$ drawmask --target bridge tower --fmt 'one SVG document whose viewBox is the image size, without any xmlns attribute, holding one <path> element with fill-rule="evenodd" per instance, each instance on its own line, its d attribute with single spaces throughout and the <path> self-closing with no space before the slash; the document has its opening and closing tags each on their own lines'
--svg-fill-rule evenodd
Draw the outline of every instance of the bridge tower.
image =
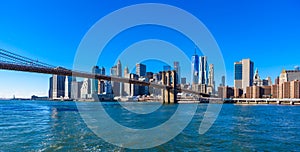
<svg viewBox="0 0 300 152">
<path fill-rule="evenodd" d="M 172 104 L 177 103 L 177 80 L 176 71 L 163 71 L 162 74 L 162 84 L 167 86 L 166 87 L 165 89 L 162 89 L 162 97 L 163 103 Z"/>
</svg>

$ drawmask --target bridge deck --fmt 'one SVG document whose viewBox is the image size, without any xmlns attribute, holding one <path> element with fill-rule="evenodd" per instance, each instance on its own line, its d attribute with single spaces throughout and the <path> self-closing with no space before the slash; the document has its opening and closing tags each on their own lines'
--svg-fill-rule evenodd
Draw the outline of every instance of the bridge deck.
<svg viewBox="0 0 300 152">
<path fill-rule="evenodd" d="M 0 69 L 18 71 L 29 72 L 45 74 L 51 74 L 67 76 L 72 76 L 77 77 L 94 79 L 112 81 L 125 83 L 136 84 L 143 86 L 148 86 L 160 89 L 166 89 L 170 90 L 175 89 L 171 86 L 168 86 L 159 84 L 142 81 L 132 79 L 117 77 L 103 75 L 84 72 L 82 72 L 74 71 L 62 68 L 57 68 L 39 67 L 15 64 L 11 63 L 1 63 L 0 61 Z M 207 94 L 198 92 L 191 90 L 179 88 L 175 88 L 180 92 L 183 92 L 201 96 L 205 97 L 209 97 L 209 95 Z"/>
</svg>

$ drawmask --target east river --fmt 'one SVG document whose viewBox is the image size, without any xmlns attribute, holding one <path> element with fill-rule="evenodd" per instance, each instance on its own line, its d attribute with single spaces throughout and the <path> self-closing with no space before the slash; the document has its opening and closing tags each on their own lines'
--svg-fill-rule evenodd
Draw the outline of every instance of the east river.
<svg viewBox="0 0 300 152">
<path fill-rule="evenodd" d="M 196 113 L 192 113 L 193 118 L 185 129 L 178 136 L 166 143 L 143 151 L 300 151 L 300 106 L 268 105 L 242 105 L 224 104 L 221 111 L 212 127 L 203 136 L 198 133 L 199 127 L 208 104 L 199 104 Z M 97 136 L 88 126 L 82 118 L 77 107 L 77 104 L 89 106 L 96 104 L 91 102 L 80 103 L 70 102 L 36 101 L 0 101 L 0 151 L 136 151 L 130 149 L 122 148 L 114 145 Z M 155 110 L 150 114 L 137 114 L 123 108 L 120 104 L 111 102 L 100 103 L 115 121 L 130 128 L 140 129 L 144 127 L 149 128 L 154 127 L 164 122 L 173 115 L 178 105 L 163 105 L 157 110 L 154 109 L 158 103 L 122 103 L 134 107 L 135 104 L 146 104 L 141 107 L 148 111 Z M 107 132 L 113 138 L 120 139 L 126 137 L 115 136 L 113 131 L 108 128 Z"/>
</svg>

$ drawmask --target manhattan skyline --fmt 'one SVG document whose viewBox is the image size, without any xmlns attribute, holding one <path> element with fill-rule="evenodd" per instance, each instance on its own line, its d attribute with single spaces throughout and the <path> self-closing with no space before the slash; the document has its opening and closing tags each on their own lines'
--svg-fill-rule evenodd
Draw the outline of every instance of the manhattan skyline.
<svg viewBox="0 0 300 152">
<path fill-rule="evenodd" d="M 158 2 L 176 6 L 189 12 L 194 15 L 203 22 L 215 38 L 222 52 L 224 59 L 227 72 L 226 77 L 226 84 L 233 86 L 234 74 L 234 67 L 233 63 L 241 60 L 245 58 L 249 58 L 255 63 L 254 68 L 258 68 L 262 79 L 270 75 L 273 81 L 280 73 L 282 69 L 292 69 L 300 63 L 297 58 L 297 54 L 300 49 L 300 44 L 297 42 L 300 38 L 299 20 L 300 12 L 298 9 L 300 5 L 299 1 L 269 2 L 253 1 L 249 2 L 231 1 L 222 2 L 222 1 L 215 2 L 203 1 L 204 2 L 192 1 L 177 2 L 169 1 L 134 1 L 126 2 L 122 1 L 108 2 L 92 1 L 88 5 L 81 2 L 72 2 L 46 1 L 44 2 L 34 1 L 30 4 L 25 2 L 14 3 L 12 0 L 7 2 L 2 2 L 4 7 L 1 11 L 0 17 L 3 23 L 0 26 L 0 47 L 15 53 L 37 59 L 53 65 L 66 67 L 71 69 L 76 51 L 81 39 L 92 25 L 104 16 L 113 11 L 123 7 L 138 3 L 147 2 Z M 17 97 L 29 97 L 34 94 L 43 96 L 47 95 L 48 89 L 48 80 L 51 75 L 43 75 L 27 73 L 6 71 L 0 71 L 1 76 L 0 97 L 11 98 L 14 94 Z M 181 40 L 174 40 L 170 38 L 174 33 L 170 30 L 159 27 L 145 27 L 143 28 L 130 29 L 124 32 L 120 37 L 114 40 L 118 42 L 125 37 L 130 37 L 128 41 L 123 42 L 118 46 L 111 46 L 108 52 L 114 56 L 118 56 L 120 46 L 140 40 L 157 37 L 158 36 L 176 43 Z M 182 46 L 183 50 L 190 58 L 194 53 L 194 46 L 185 40 Z M 108 59 L 98 64 L 108 69 L 114 64 L 112 60 Z M 152 66 L 146 63 L 148 71 L 161 71 L 163 64 L 156 70 L 156 63 Z M 183 77 L 191 78 L 183 68 L 181 72 Z M 217 87 L 221 80 L 217 76 L 215 79 Z M 124 62 L 123 69 L 127 65 Z M 154 31 L 159 31 L 156 33 L 150 33 Z M 232 5 L 233 2 L 238 4 Z M 142 35 L 138 34 L 142 31 Z M 163 35 L 159 34 L 163 31 Z M 201 55 L 199 50 L 198 55 Z"/>
</svg>

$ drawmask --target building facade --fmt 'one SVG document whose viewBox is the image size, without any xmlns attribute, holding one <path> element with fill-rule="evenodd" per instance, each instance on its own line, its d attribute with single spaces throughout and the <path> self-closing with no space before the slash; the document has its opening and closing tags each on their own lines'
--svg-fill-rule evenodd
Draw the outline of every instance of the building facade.
<svg viewBox="0 0 300 152">
<path fill-rule="evenodd" d="M 192 56 L 192 60 L 191 67 L 192 67 L 191 72 L 192 72 L 191 77 L 191 84 L 198 84 L 199 80 L 199 57 L 196 53 Z"/>
<path fill-rule="evenodd" d="M 145 77 L 146 75 L 146 65 L 139 63 L 137 64 L 136 65 L 136 74 L 140 77 Z"/>
<path fill-rule="evenodd" d="M 207 57 L 205 56 L 200 56 L 199 61 L 200 59 L 199 66 L 199 84 L 208 84 L 208 70 Z"/>
<path fill-rule="evenodd" d="M 64 99 L 69 99 L 71 96 L 71 89 L 72 77 L 68 76 L 53 75 L 49 80 L 49 98 L 54 100 L 59 99 L 66 98 Z"/>
<path fill-rule="evenodd" d="M 176 71 L 177 79 L 177 84 L 181 84 L 181 71 L 180 64 L 177 60 L 175 63 L 174 61 L 174 70 Z"/>
<path fill-rule="evenodd" d="M 215 92 L 215 88 L 214 73 L 214 66 L 215 65 L 211 64 L 209 66 L 208 84 L 209 89 L 208 87 L 208 93 L 210 94 L 214 94 Z"/>
<path fill-rule="evenodd" d="M 254 63 L 249 59 L 243 59 L 243 60 L 239 62 L 235 62 L 234 65 L 234 71 L 235 75 L 234 82 L 234 87 L 243 89 L 243 92 L 246 93 L 247 91 L 247 87 L 251 86 L 253 85 L 254 71 Z"/>
</svg>

